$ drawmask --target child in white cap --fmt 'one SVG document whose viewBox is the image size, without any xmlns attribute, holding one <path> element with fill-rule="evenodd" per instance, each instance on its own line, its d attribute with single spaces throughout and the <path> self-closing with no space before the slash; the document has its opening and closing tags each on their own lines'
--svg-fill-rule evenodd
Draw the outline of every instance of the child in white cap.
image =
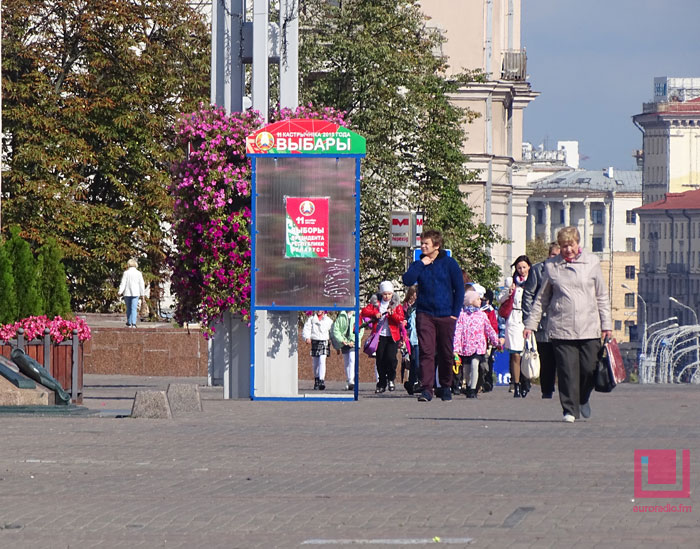
<svg viewBox="0 0 700 549">
<path fill-rule="evenodd" d="M 404 319 L 404 313 L 399 298 L 394 292 L 393 284 L 389 281 L 383 281 L 379 286 L 379 292 L 371 297 L 370 302 L 361 312 L 362 318 L 369 318 L 372 323 L 372 336 L 379 330 L 379 341 L 376 353 L 376 360 L 378 379 L 375 393 L 384 393 L 387 389 L 392 392 L 395 388 L 398 343 L 401 337 L 400 328 Z"/>
</svg>

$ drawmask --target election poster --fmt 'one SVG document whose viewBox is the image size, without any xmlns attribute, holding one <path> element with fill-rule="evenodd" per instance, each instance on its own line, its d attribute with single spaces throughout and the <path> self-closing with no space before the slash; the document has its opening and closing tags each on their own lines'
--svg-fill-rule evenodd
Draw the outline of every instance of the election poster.
<svg viewBox="0 0 700 549">
<path fill-rule="evenodd" d="M 329 258 L 329 197 L 297 197 L 285 196 L 286 226 L 285 258 Z"/>
</svg>

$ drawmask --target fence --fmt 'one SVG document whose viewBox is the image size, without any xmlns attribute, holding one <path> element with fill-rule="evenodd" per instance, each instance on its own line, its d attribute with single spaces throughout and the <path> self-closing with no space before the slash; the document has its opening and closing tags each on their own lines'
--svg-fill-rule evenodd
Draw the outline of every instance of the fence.
<svg viewBox="0 0 700 549">
<path fill-rule="evenodd" d="M 26 341 L 24 335 L 24 329 L 18 328 L 16 339 L 0 342 L 0 354 L 9 358 L 12 350 L 18 348 L 42 365 L 60 384 L 63 389 L 70 393 L 72 403 L 81 404 L 83 396 L 83 344 L 79 342 L 77 329 L 72 331 L 72 338 L 58 343 L 52 342 L 48 327 L 44 331 L 43 337 Z"/>
</svg>

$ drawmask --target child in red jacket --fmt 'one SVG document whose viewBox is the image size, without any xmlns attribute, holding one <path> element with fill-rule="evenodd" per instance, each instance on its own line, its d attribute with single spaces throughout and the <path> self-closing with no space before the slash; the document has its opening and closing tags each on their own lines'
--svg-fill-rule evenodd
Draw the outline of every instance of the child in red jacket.
<svg viewBox="0 0 700 549">
<path fill-rule="evenodd" d="M 398 343 L 401 338 L 401 326 L 404 320 L 404 313 L 398 296 L 394 293 L 393 284 L 389 281 L 383 281 L 379 287 L 379 293 L 372 296 L 369 303 L 361 312 L 361 317 L 370 319 L 372 323 L 372 335 L 379 331 L 379 341 L 376 353 L 376 363 L 379 378 L 376 387 L 375 393 L 383 393 L 388 389 L 392 392 L 395 388 Z"/>
</svg>

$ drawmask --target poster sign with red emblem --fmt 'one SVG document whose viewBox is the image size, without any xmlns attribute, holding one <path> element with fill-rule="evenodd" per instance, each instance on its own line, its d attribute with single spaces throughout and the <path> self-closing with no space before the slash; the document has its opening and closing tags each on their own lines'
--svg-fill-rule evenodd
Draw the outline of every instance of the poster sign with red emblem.
<svg viewBox="0 0 700 549">
<path fill-rule="evenodd" d="M 329 258 L 329 197 L 297 197 L 285 196 L 286 223 L 285 258 Z"/>
</svg>

